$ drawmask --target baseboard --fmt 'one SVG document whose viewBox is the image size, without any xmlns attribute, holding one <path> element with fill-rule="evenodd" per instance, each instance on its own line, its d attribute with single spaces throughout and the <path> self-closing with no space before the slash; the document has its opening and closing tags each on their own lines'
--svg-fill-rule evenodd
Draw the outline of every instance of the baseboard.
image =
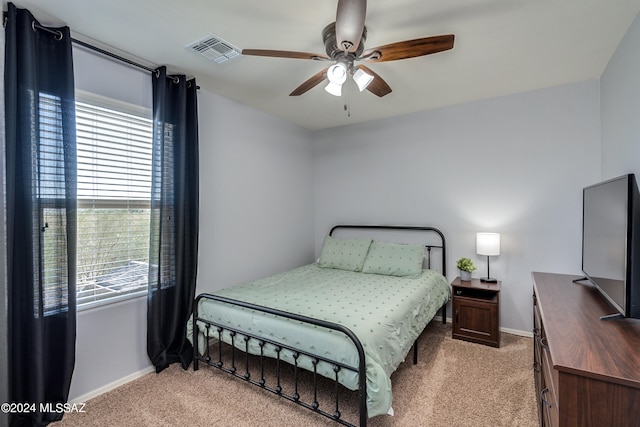
<svg viewBox="0 0 640 427">
<path fill-rule="evenodd" d="M 514 335 L 516 335 L 531 338 L 533 337 L 533 333 L 529 331 L 523 331 L 509 328 L 501 327 L 500 326 L 500 331 Z"/>
<path fill-rule="evenodd" d="M 112 390 L 118 387 L 152 372 L 155 372 L 155 366 L 149 366 L 149 367 L 129 375 L 99 388 L 76 398 L 72 399 L 69 403 L 83 403 L 102 394 Z"/>
<path fill-rule="evenodd" d="M 500 331 L 514 335 L 515 335 L 532 338 L 533 337 L 533 333 L 529 331 L 523 331 L 515 329 L 500 327 Z M 437 315 L 435 316 L 434 316 L 433 320 L 440 322 L 442 321 L 442 317 L 441 315 Z M 447 323 L 452 323 L 452 318 L 447 317 Z"/>
</svg>

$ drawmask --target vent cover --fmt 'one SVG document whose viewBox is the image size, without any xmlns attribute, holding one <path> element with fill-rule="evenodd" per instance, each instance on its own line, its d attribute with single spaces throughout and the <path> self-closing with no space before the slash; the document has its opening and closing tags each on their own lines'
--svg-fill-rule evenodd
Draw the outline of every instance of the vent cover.
<svg viewBox="0 0 640 427">
<path fill-rule="evenodd" d="M 208 59 L 216 62 L 217 63 L 223 63 L 239 55 L 240 55 L 240 50 L 217 36 L 212 34 L 211 34 L 186 46 L 187 49 L 202 55 Z"/>
</svg>

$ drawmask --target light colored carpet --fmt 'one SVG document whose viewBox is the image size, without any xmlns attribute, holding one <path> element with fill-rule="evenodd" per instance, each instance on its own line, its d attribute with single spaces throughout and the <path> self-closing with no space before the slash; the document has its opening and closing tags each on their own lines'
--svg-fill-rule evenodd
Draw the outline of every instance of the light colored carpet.
<svg viewBox="0 0 640 427">
<path fill-rule="evenodd" d="M 425 330 L 419 341 L 419 365 L 412 365 L 412 350 L 392 377 L 395 416 L 381 416 L 370 419 L 368 425 L 372 427 L 411 426 L 509 426 L 538 426 L 532 367 L 533 339 L 502 333 L 500 349 L 451 339 L 451 326 L 434 321 Z M 88 401 L 84 413 L 69 413 L 55 427 L 128 426 L 227 426 L 231 427 L 254 426 L 337 426 L 337 423 L 213 368 L 202 366 L 199 371 L 183 370 L 177 363 L 159 374 L 152 373 Z M 340 393 L 343 417 L 354 423 L 357 418 L 354 393 L 343 389 Z M 321 380 L 320 393 L 329 396 L 334 391 L 334 382 Z M 332 412 L 332 404 L 327 401 L 325 409 Z M 288 383 L 285 377 L 283 387 Z"/>
</svg>

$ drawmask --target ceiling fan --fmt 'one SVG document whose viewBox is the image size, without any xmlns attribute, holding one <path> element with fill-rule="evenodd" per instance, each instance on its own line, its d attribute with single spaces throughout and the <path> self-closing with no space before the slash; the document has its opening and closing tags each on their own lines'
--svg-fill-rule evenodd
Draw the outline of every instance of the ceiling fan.
<svg viewBox="0 0 640 427">
<path fill-rule="evenodd" d="M 329 82 L 325 90 L 335 96 L 341 96 L 341 88 L 350 74 L 361 92 L 365 89 L 382 98 L 393 90 L 382 78 L 371 69 L 363 65 L 354 65 L 355 61 L 378 62 L 386 62 L 428 55 L 452 49 L 455 37 L 453 34 L 421 38 L 393 43 L 365 50 L 364 45 L 367 33 L 365 25 L 366 7 L 366 0 L 338 0 L 336 21 L 328 25 L 322 32 L 326 55 L 302 52 L 258 49 L 243 49 L 242 54 L 247 55 L 299 59 L 305 59 L 336 62 L 334 64 L 322 70 L 304 82 L 290 93 L 290 97 L 302 95 L 328 78 Z"/>
</svg>

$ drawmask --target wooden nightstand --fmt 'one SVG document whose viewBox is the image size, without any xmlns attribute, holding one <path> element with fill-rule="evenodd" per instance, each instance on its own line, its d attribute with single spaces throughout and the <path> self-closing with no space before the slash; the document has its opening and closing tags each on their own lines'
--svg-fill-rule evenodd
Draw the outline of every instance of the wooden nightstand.
<svg viewBox="0 0 640 427">
<path fill-rule="evenodd" d="M 452 334 L 453 338 L 474 342 L 496 347 L 500 347 L 499 317 L 500 313 L 499 300 L 499 295 L 501 287 L 501 282 L 493 283 L 485 283 L 476 278 L 469 281 L 462 281 L 458 276 L 452 283 L 452 306 L 453 328 Z"/>
</svg>

